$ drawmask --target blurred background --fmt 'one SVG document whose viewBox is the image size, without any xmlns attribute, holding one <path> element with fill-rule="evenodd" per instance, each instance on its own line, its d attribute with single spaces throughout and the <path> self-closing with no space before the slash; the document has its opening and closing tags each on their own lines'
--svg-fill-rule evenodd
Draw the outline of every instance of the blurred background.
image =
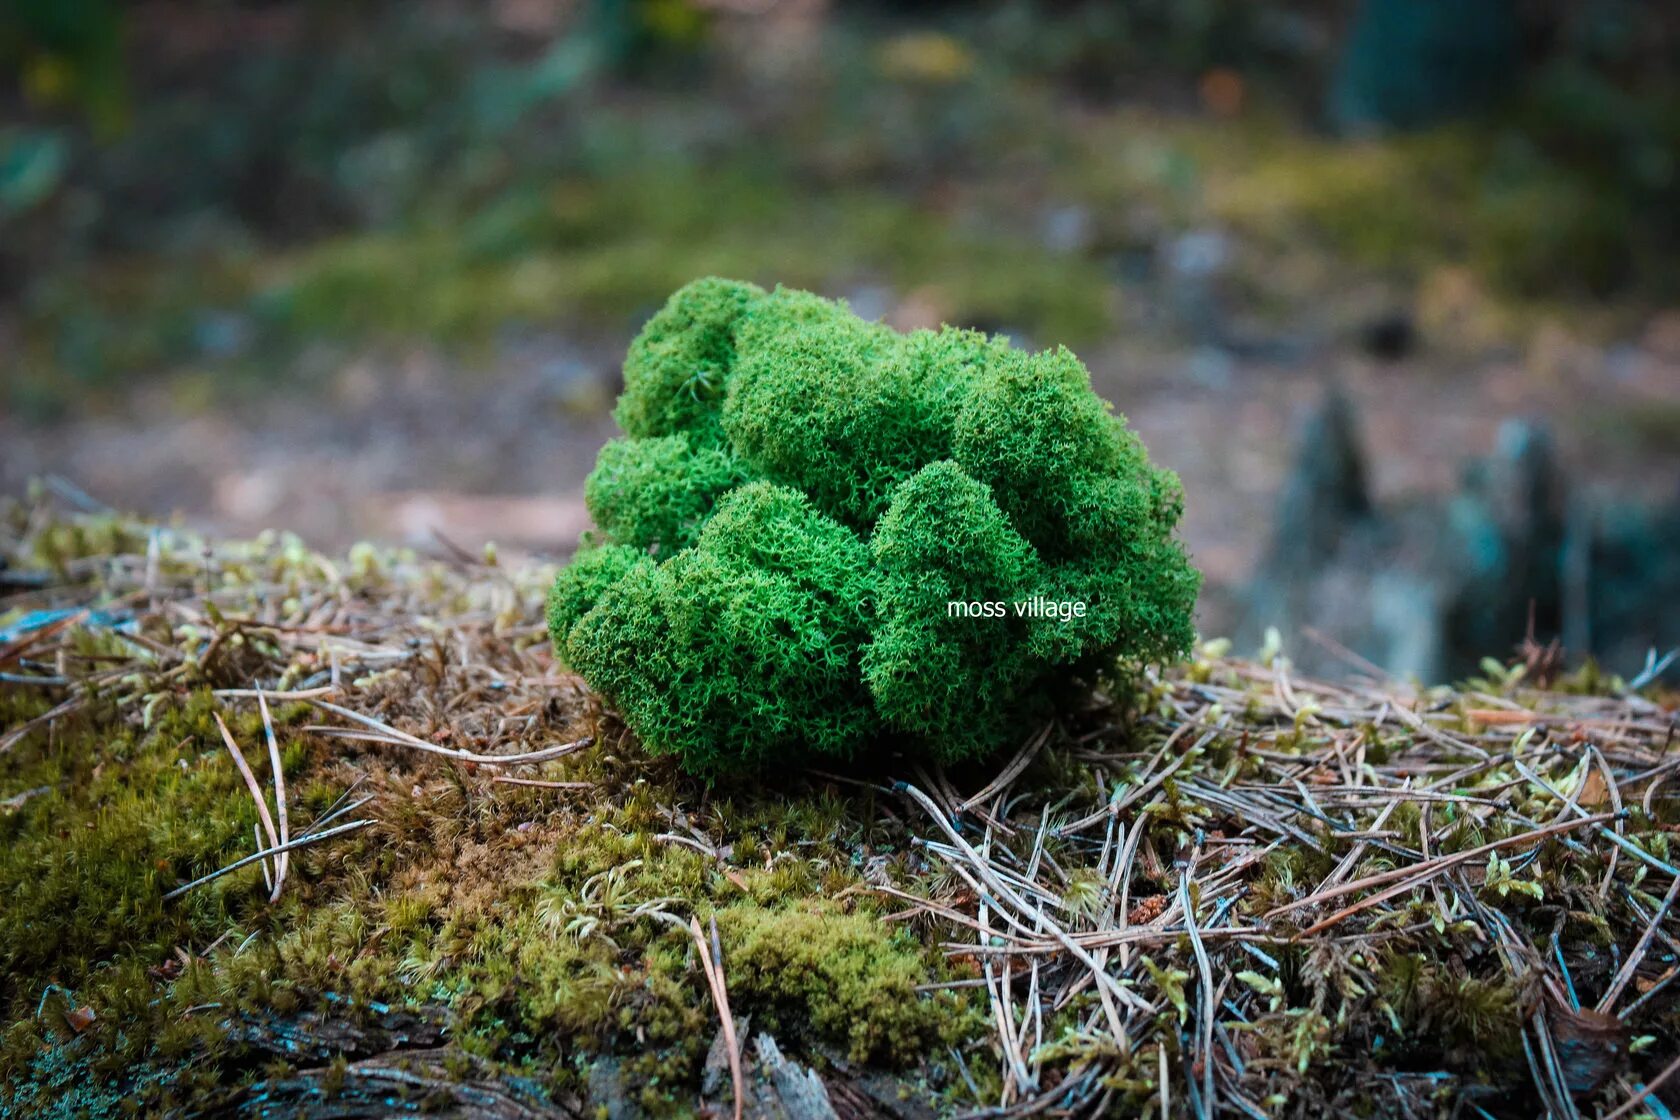
<svg viewBox="0 0 1680 1120">
<path fill-rule="evenodd" d="M 1065 342 L 1188 491 L 1185 537 L 1208 579 L 1200 626 L 1254 648 L 1274 626 L 1299 664 L 1332 673 L 1381 668 L 1441 680 L 1517 654 L 1540 676 L 1595 655 L 1606 671 L 1653 679 L 1680 632 L 1680 8 L 1653 0 L 1019 0 L 845 3 L 834 0 L 0 0 L 0 492 L 17 495 L 36 477 L 67 497 L 240 533 L 286 528 L 325 548 L 369 538 L 476 553 L 486 544 L 559 558 L 587 525 L 580 485 L 607 436 L 625 343 L 674 287 L 705 273 L 811 288 L 904 329 L 948 322 L 1002 332 L 1029 348 Z"/>
</svg>

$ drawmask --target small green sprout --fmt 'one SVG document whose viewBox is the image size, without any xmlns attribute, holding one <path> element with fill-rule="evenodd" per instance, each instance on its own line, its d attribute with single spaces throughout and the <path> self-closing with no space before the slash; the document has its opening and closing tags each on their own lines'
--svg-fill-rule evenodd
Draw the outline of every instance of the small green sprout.
<svg viewBox="0 0 1680 1120">
<path fill-rule="evenodd" d="M 1150 957 L 1145 956 L 1139 959 L 1154 982 L 1174 1009 L 1181 1024 L 1187 1021 L 1189 1013 L 1185 984 L 1192 976 L 1188 971 L 1169 964 L 1165 966 L 1159 965 Z"/>
<path fill-rule="evenodd" d="M 1540 902 L 1544 900 L 1544 888 L 1538 881 L 1518 878 L 1513 872 L 1511 862 L 1500 858 L 1497 853 L 1492 853 L 1489 858 L 1483 890 L 1504 898 L 1514 891 Z"/>
<path fill-rule="evenodd" d="M 1269 1000 L 1269 1010 L 1278 1011 L 1284 1002 L 1285 993 L 1283 983 L 1275 978 L 1267 977 L 1257 972 L 1245 970 L 1237 973 L 1236 978 Z"/>
</svg>

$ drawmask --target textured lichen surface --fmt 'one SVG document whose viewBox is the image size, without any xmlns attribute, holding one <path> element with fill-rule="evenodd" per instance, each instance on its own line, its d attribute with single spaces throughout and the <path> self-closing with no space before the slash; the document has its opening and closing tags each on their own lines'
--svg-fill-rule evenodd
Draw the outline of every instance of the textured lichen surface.
<svg viewBox="0 0 1680 1120">
<path fill-rule="evenodd" d="M 559 655 L 616 706 L 647 745 L 703 772 L 818 756 L 848 756 L 889 737 L 912 753 L 948 761 L 993 751 L 1041 717 L 1060 693 L 1121 657 L 1154 660 L 1187 650 L 1198 577 L 1173 535 L 1182 505 L 1176 478 L 1150 464 L 1142 445 L 1093 390 L 1084 366 L 1063 348 L 1032 355 L 976 332 L 951 329 L 900 334 L 809 293 L 706 278 L 680 289 L 631 344 L 616 416 L 626 435 L 604 448 L 585 494 L 598 528 L 554 586 L 548 618 Z M 1028 617 L 1013 609 L 1036 599 L 1083 604 L 1081 617 Z M 950 616 L 953 602 L 1005 603 L 1001 617 Z"/>
</svg>

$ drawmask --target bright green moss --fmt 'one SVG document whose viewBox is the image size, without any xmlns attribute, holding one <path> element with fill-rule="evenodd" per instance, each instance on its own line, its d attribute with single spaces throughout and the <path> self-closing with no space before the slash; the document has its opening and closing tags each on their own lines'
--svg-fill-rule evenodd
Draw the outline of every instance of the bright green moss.
<svg viewBox="0 0 1680 1120">
<path fill-rule="evenodd" d="M 581 549 L 571 564 L 560 572 L 547 597 L 547 624 L 551 634 L 569 633 L 572 627 L 601 600 L 607 591 L 622 581 L 638 564 L 651 565 L 645 554 L 628 545 L 607 545 Z"/>
<path fill-rule="evenodd" d="M 740 359 L 723 410 L 724 431 L 735 447 L 762 475 L 806 492 L 822 511 L 854 528 L 865 531 L 884 506 L 893 486 L 922 464 L 937 434 L 930 407 L 916 395 L 915 386 L 892 367 L 899 337 L 889 329 L 857 319 L 843 307 L 802 292 L 779 291 L 761 300 L 756 312 L 742 319 Z"/>
<path fill-rule="evenodd" d="M 869 708 L 856 665 L 868 631 L 872 576 L 867 549 L 855 535 L 822 515 L 796 490 L 758 481 L 732 492 L 720 504 L 695 545 L 662 564 L 640 561 L 567 631 L 566 654 L 598 688 L 636 715 L 636 728 L 650 744 L 683 744 L 686 759 L 700 769 L 716 769 L 739 761 L 769 762 L 779 750 L 803 745 L 821 753 L 846 754 L 865 738 Z M 568 600 L 557 594 L 554 614 L 565 620 Z"/>
<path fill-rule="evenodd" d="M 712 447 L 695 447 L 684 432 L 668 436 L 612 441 L 601 450 L 596 467 L 586 482 L 586 503 L 596 523 L 615 541 L 655 555 L 668 556 L 695 543 L 702 523 L 709 517 L 718 498 L 748 480 L 741 464 L 725 451 Z"/>
<path fill-rule="evenodd" d="M 1088 670 L 1119 657 L 1170 657 L 1188 647 L 1198 577 L 1173 537 L 1182 501 L 1176 478 L 1151 466 L 1140 442 L 1092 391 L 1087 370 L 1064 348 L 1032 355 L 975 332 L 947 329 L 900 335 L 811 294 L 706 278 L 678 291 L 631 345 L 617 416 L 630 438 L 608 444 L 589 483 L 588 500 L 602 533 L 555 582 L 549 621 L 558 653 L 616 705 L 645 743 L 704 772 L 789 758 L 804 750 L 846 757 L 883 734 L 895 734 L 916 751 L 947 759 L 981 754 L 1005 742 Z M 1079 618 L 1020 616 L 1013 606 L 1037 597 L 1085 604 Z M 952 602 L 1002 602 L 1003 617 L 951 617 Z"/>
<path fill-rule="evenodd" d="M 1029 715 L 1039 704 L 1019 695 L 1034 664 L 1025 654 L 1033 623 L 1009 614 L 996 618 L 952 617 L 946 605 L 952 601 L 1014 601 L 1029 596 L 1042 583 L 1043 567 L 1029 543 L 1013 528 L 987 488 L 949 460 L 922 469 L 902 487 L 872 536 L 872 554 L 880 572 L 879 625 L 862 661 L 865 675 L 879 712 L 896 727 L 927 739 L 940 756 L 957 756 L 995 746 L 1013 722 Z"/>
<path fill-rule="evenodd" d="M 808 910 L 739 905 L 720 910 L 717 917 L 728 963 L 732 1004 L 761 1017 L 767 1029 L 795 1035 L 807 1030 L 818 1039 L 844 1046 L 850 1060 L 902 1064 L 913 1060 L 939 1037 L 942 1020 L 951 1018 L 953 1009 L 915 991 L 930 975 L 919 953 L 899 943 L 877 917 L 844 913 L 820 904 Z"/>
<path fill-rule="evenodd" d="M 733 328 L 751 304 L 764 294 L 754 285 L 710 278 L 690 284 L 675 294 L 632 343 L 623 368 L 627 384 L 634 381 L 640 390 L 624 394 L 614 414 L 620 425 L 633 438 L 689 433 L 701 446 L 721 441 L 718 424 L 727 378 L 735 363 Z"/>
</svg>

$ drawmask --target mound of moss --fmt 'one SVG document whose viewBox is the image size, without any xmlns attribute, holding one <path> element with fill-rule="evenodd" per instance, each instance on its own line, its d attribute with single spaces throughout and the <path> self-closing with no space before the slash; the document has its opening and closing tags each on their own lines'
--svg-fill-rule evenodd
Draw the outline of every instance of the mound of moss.
<svg viewBox="0 0 1680 1120">
<path fill-rule="evenodd" d="M 1167 658 L 1187 648 L 1199 578 L 1173 535 L 1183 500 L 1175 476 L 1150 465 L 1144 447 L 1091 388 L 1086 368 L 1064 348 L 1031 355 L 985 334 L 949 328 L 900 334 L 809 293 L 707 278 L 680 289 L 631 344 L 616 416 L 626 435 L 604 448 L 585 494 L 597 526 L 551 592 L 548 622 L 559 656 L 613 703 L 647 746 L 703 773 L 788 759 L 803 751 L 844 757 L 887 735 L 914 752 L 945 760 L 983 754 L 1018 734 L 1066 692 L 1118 657 Z"/>
</svg>

